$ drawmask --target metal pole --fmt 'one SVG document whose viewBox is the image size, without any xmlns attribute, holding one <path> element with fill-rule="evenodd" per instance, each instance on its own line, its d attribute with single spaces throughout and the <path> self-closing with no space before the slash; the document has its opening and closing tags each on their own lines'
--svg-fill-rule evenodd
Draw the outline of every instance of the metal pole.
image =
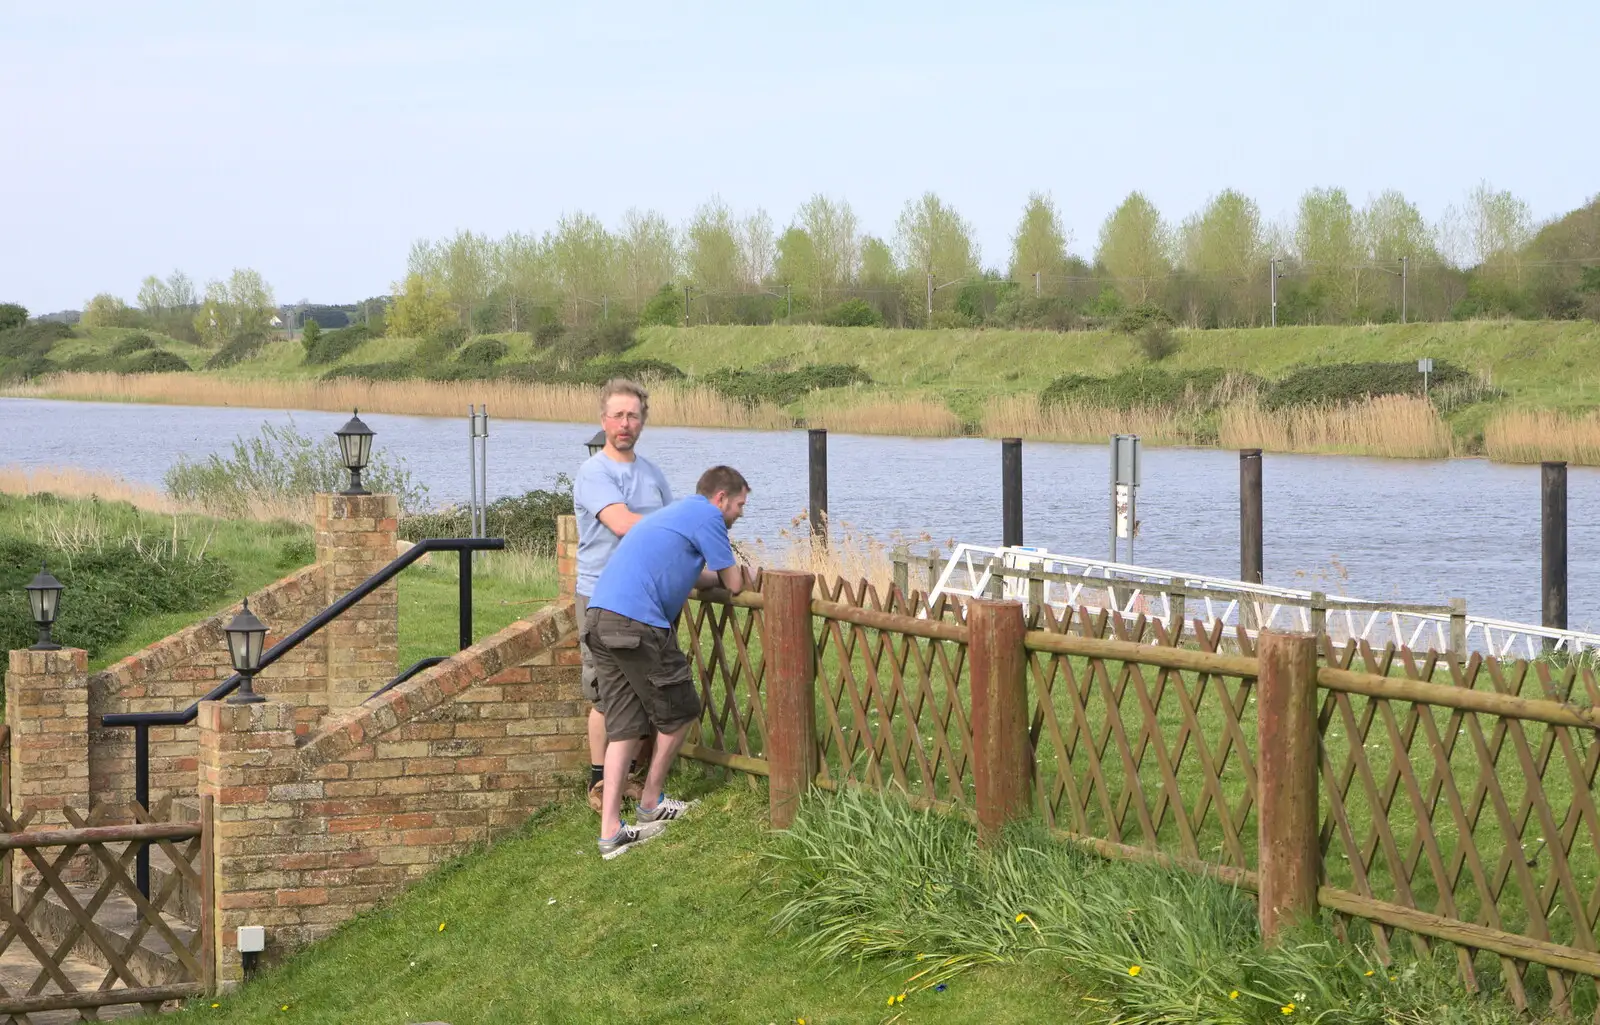
<svg viewBox="0 0 1600 1025">
<path fill-rule="evenodd" d="M 1271 326 L 1277 327 L 1276 311 L 1277 307 L 1276 290 L 1276 283 L 1278 279 L 1277 268 L 1278 259 L 1274 258 L 1270 262 L 1270 292 Z"/>
<path fill-rule="evenodd" d="M 933 275 L 929 271 L 926 275 L 927 303 L 926 309 L 927 315 L 931 320 L 932 310 L 932 300 L 933 288 L 932 281 Z"/>
<path fill-rule="evenodd" d="M 472 587 L 472 560 L 473 552 L 464 549 L 459 552 L 459 588 L 458 592 L 459 620 L 459 646 L 462 651 L 472 646 L 473 620 Z"/>
<path fill-rule="evenodd" d="M 470 404 L 469 409 L 469 504 L 470 536 L 475 537 L 481 536 L 477 533 L 478 522 L 477 513 L 477 456 L 476 425 L 477 419 L 476 404 Z"/>
<path fill-rule="evenodd" d="M 1247 583 L 1263 584 L 1264 557 L 1263 546 L 1262 464 L 1260 449 L 1240 450 L 1240 579 Z"/>
<path fill-rule="evenodd" d="M 1003 544 L 1006 548 L 1023 545 L 1022 445 L 1021 438 L 1004 438 L 1002 442 L 1002 484 Z"/>
<path fill-rule="evenodd" d="M 828 481 L 827 462 L 827 429 L 810 429 L 808 433 L 809 443 L 809 513 L 811 533 L 814 541 L 826 546 L 827 542 Z"/>
<path fill-rule="evenodd" d="M 485 403 L 481 411 L 481 449 L 479 459 L 479 498 L 480 536 L 488 537 L 487 522 L 487 445 L 489 433 L 489 417 Z"/>
<path fill-rule="evenodd" d="M 786 319 L 792 319 L 792 284 L 786 284 Z"/>
<path fill-rule="evenodd" d="M 1401 313 L 1403 325 L 1407 323 L 1407 290 L 1408 268 L 1408 257 L 1402 256 L 1401 261 L 1402 307 Z"/>
<path fill-rule="evenodd" d="M 684 319 L 684 326 L 688 327 L 689 323 L 690 295 L 690 286 L 685 284 L 684 289 L 685 306 Z"/>
<path fill-rule="evenodd" d="M 1116 563 L 1118 554 L 1117 517 L 1117 465 L 1115 436 L 1112 436 L 1112 443 L 1110 466 L 1110 561 Z"/>
<path fill-rule="evenodd" d="M 1548 461 L 1541 464 L 1542 538 L 1542 623 L 1545 627 L 1565 630 L 1568 626 L 1567 603 L 1568 588 L 1567 559 L 1567 464 L 1563 461 Z"/>
<path fill-rule="evenodd" d="M 1041 276 L 1039 271 L 1035 271 L 1033 275 L 1035 287 L 1035 295 L 1036 299 L 1040 297 L 1041 293 Z"/>
<path fill-rule="evenodd" d="M 149 813 L 149 734 L 147 725 L 139 724 L 135 726 L 135 801 L 145 813 Z M 149 878 L 150 866 L 149 843 L 141 843 L 137 856 L 136 871 L 136 884 L 141 896 L 148 898 L 150 890 Z"/>
<path fill-rule="evenodd" d="M 1129 543 L 1127 547 L 1129 564 L 1136 564 L 1135 541 L 1137 523 L 1136 510 L 1136 503 L 1137 485 L 1130 485 L 1128 489 L 1128 515 Z"/>
</svg>

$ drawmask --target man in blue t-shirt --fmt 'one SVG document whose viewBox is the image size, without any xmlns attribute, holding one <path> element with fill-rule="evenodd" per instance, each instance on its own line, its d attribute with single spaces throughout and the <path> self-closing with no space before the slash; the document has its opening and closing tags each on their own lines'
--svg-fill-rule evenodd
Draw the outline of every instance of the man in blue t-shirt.
<svg viewBox="0 0 1600 1025">
<path fill-rule="evenodd" d="M 592 656 L 581 627 L 597 579 L 624 535 L 645 515 L 672 503 L 672 494 L 664 475 L 651 461 L 636 453 L 635 447 L 648 417 L 648 392 L 633 381 L 612 378 L 600 389 L 601 425 L 606 441 L 604 448 L 580 465 L 574 487 L 574 504 L 579 533 L 576 600 L 580 629 L 579 645 L 582 659 L 582 692 L 591 703 L 587 728 L 591 762 L 587 799 L 596 812 L 601 811 L 600 788 L 607 733 L 603 715 L 599 710 Z M 626 796 L 638 799 L 639 785 L 629 784 Z"/>
<path fill-rule="evenodd" d="M 744 586 L 744 572 L 736 563 L 727 532 L 743 513 L 750 488 L 744 477 L 731 467 L 717 466 L 702 474 L 694 495 L 643 518 L 622 538 L 591 594 L 583 628 L 593 658 L 608 741 L 604 763 L 602 820 L 599 847 L 606 860 L 657 834 L 690 805 L 663 794 L 664 780 L 691 724 L 699 719 L 701 707 L 688 662 L 678 645 L 674 624 L 693 588 L 722 586 L 736 595 Z M 655 745 L 633 827 L 621 822 L 624 776 L 639 747 L 640 734 L 655 729 Z"/>
</svg>

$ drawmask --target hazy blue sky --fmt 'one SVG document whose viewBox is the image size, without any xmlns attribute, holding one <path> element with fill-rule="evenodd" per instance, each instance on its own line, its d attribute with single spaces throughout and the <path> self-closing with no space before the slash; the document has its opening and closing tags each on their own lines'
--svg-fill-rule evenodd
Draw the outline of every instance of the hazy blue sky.
<svg viewBox="0 0 1600 1025">
<path fill-rule="evenodd" d="M 142 276 L 182 268 L 199 282 L 244 265 L 262 270 L 281 300 L 351 301 L 384 291 L 401 273 L 411 240 L 466 228 L 491 233 L 549 228 L 563 211 L 587 210 L 614 224 L 628 206 L 656 207 L 678 223 L 714 192 L 738 210 L 764 206 L 779 226 L 815 191 L 848 198 L 868 231 L 887 236 L 904 200 L 932 188 L 976 224 L 986 264 L 1003 265 L 1011 232 L 1029 190 L 1052 191 L 1074 234 L 1074 251 L 1091 254 L 1100 221 L 1130 189 L 1143 189 L 1175 223 L 1222 187 L 1241 188 L 1277 218 L 1311 185 L 1343 185 L 1357 202 L 1383 187 L 1400 187 L 1431 219 L 1483 178 L 1526 198 L 1540 218 L 1566 211 L 1600 188 L 1593 77 L 1600 40 L 1600 3 L 1588 2 L 1188 3 L 836 3 L 769 4 L 499 3 L 58 3 L 0 0 L 0 296 L 40 312 L 77 306 L 101 289 L 132 299 Z"/>
</svg>

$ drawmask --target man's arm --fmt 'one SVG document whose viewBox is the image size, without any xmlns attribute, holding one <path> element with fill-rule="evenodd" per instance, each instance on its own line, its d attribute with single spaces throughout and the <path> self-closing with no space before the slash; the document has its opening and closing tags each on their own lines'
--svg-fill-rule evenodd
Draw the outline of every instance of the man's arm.
<svg viewBox="0 0 1600 1025">
<path fill-rule="evenodd" d="M 720 587 L 727 589 L 732 594 L 739 594 L 743 588 L 745 577 L 741 566 L 735 565 L 719 571 L 713 571 L 709 569 L 703 569 L 697 581 L 697 587 L 702 590 Z"/>
<path fill-rule="evenodd" d="M 609 504 L 598 512 L 597 518 L 606 528 L 619 537 L 623 536 L 644 517 L 640 514 L 634 512 L 621 502 Z"/>
</svg>

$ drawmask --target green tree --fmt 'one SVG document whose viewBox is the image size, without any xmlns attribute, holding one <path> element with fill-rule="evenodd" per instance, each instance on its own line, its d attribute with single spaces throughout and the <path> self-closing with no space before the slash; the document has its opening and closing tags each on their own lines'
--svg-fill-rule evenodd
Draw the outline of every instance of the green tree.
<svg viewBox="0 0 1600 1025">
<path fill-rule="evenodd" d="M 1294 243 L 1304 276 L 1315 293 L 1323 296 L 1323 314 L 1334 322 L 1353 315 L 1361 304 L 1362 296 L 1364 253 L 1359 220 L 1344 190 L 1339 188 L 1312 188 L 1303 195 L 1298 208 L 1294 231 Z"/>
<path fill-rule="evenodd" d="M 861 249 L 861 265 L 859 280 L 862 287 L 869 289 L 882 289 L 894 287 L 898 282 L 899 273 L 893 251 L 887 243 L 877 237 L 869 235 L 863 238 Z"/>
<path fill-rule="evenodd" d="M 455 319 L 455 312 L 447 292 L 442 283 L 419 272 L 411 271 L 403 282 L 391 286 L 396 298 L 386 317 L 386 334 L 393 337 L 426 338 Z"/>
<path fill-rule="evenodd" d="M 226 287 L 229 305 L 233 314 L 236 333 L 261 333 L 268 330 L 271 320 L 276 314 L 276 304 L 273 291 L 259 272 L 248 268 L 234 270 L 230 276 Z"/>
<path fill-rule="evenodd" d="M 322 333 L 321 327 L 318 321 L 313 318 L 306 318 L 302 333 L 302 343 L 304 350 L 308 353 L 313 351 Z"/>
<path fill-rule="evenodd" d="M 807 200 L 797 212 L 794 223 L 810 237 L 816 258 L 816 287 L 820 289 L 836 289 L 853 281 L 856 277 L 860 246 L 858 220 L 847 201 L 835 201 L 819 193 Z"/>
<path fill-rule="evenodd" d="M 741 276 L 746 284 L 760 287 L 773 273 L 775 250 L 774 228 L 770 215 L 763 209 L 758 209 L 741 220 L 739 235 L 741 266 Z"/>
<path fill-rule="evenodd" d="M 486 301 L 494 286 L 493 259 L 493 245 L 487 237 L 462 229 L 441 245 L 439 253 L 439 267 L 444 287 L 456 309 L 458 323 L 471 328 L 474 311 Z"/>
<path fill-rule="evenodd" d="M 1185 220 L 1180 231 L 1179 252 L 1182 265 L 1194 278 L 1190 292 L 1204 309 L 1207 324 L 1250 322 L 1256 317 L 1256 287 L 1268 262 L 1266 236 L 1257 204 L 1236 190 L 1225 190 L 1211 198 L 1203 210 Z"/>
<path fill-rule="evenodd" d="M 1433 232 L 1415 205 L 1409 202 L 1400 191 L 1391 189 L 1371 198 L 1360 214 L 1360 221 L 1363 246 L 1369 259 L 1381 263 L 1396 263 L 1403 258 L 1409 258 L 1412 262 L 1436 260 L 1438 255 Z"/>
<path fill-rule="evenodd" d="M 84 327 L 134 327 L 137 323 L 137 314 L 119 297 L 106 293 L 99 293 L 86 303 L 80 322 Z"/>
<path fill-rule="evenodd" d="M 1070 239 L 1051 196 L 1047 193 L 1033 192 L 1029 197 L 1013 237 L 1009 274 L 1012 280 L 1021 282 L 1025 289 L 1045 291 L 1052 278 L 1063 278 Z"/>
<path fill-rule="evenodd" d="M 905 281 L 906 291 L 925 297 L 929 278 L 934 288 L 977 275 L 980 255 L 970 224 L 934 193 L 928 192 L 919 198 L 907 202 L 896 222 L 895 247 L 900 264 L 915 280 Z"/>
<path fill-rule="evenodd" d="M 615 241 L 597 217 L 580 211 L 560 218 L 555 234 L 546 241 L 559 286 L 572 320 L 586 320 L 600 312 L 596 304 L 611 292 L 616 256 Z"/>
<path fill-rule="evenodd" d="M 624 216 L 622 228 L 617 237 L 618 285 L 635 310 L 640 309 L 654 293 L 677 277 L 679 256 L 676 233 L 663 215 L 658 212 L 629 209 Z"/>
<path fill-rule="evenodd" d="M 809 234 L 801 227 L 790 227 L 778 240 L 775 270 L 778 280 L 791 287 L 795 296 L 806 306 L 813 301 L 819 281 L 818 262 L 814 243 Z"/>
<path fill-rule="evenodd" d="M 1128 302 L 1147 303 L 1164 277 L 1170 272 L 1172 242 L 1170 230 L 1157 209 L 1142 193 L 1134 191 L 1106 219 L 1100 230 L 1096 259 L 1114 279 L 1118 291 Z"/>
<path fill-rule="evenodd" d="M 550 256 L 535 236 L 513 231 L 493 246 L 493 274 L 502 308 L 500 319 L 506 329 L 514 331 L 527 329 L 539 307 L 554 304 L 556 292 Z"/>
<path fill-rule="evenodd" d="M 720 197 L 714 197 L 696 210 L 685 233 L 686 241 L 685 262 L 690 280 L 704 290 L 718 293 L 732 289 L 739 281 L 741 261 L 738 229 L 731 211 Z"/>
<path fill-rule="evenodd" d="M 1471 250 L 1481 273 L 1498 281 L 1521 285 L 1524 249 L 1534 236 L 1534 223 L 1529 205 L 1509 191 L 1496 190 L 1485 180 L 1472 190 L 1467 201 L 1467 221 Z"/>
<path fill-rule="evenodd" d="M 12 303 L 2 303 L 0 307 L 0 332 L 22 326 L 28 321 L 28 311 L 23 305 Z"/>
</svg>

